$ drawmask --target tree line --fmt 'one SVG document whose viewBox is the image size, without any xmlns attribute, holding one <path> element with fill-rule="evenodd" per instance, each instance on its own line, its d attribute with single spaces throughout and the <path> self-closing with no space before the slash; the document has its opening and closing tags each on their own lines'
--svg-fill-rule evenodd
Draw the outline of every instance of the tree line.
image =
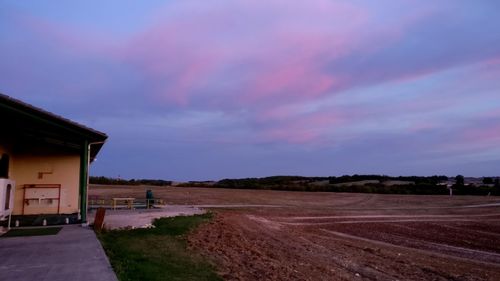
<svg viewBox="0 0 500 281">
<path fill-rule="evenodd" d="M 457 183 L 450 187 L 447 186 L 449 178 L 443 175 L 425 176 L 403 176 L 393 177 L 385 175 L 358 175 L 349 175 L 325 177 L 278 176 L 259 178 L 225 179 L 217 182 L 213 187 L 241 189 L 259 189 L 278 190 L 301 191 L 334 192 L 374 193 L 385 194 L 408 194 L 431 195 L 445 195 L 450 193 L 449 187 L 453 189 L 453 193 L 457 195 L 495 195 L 500 196 L 500 185 L 497 179 L 493 180 L 494 185 L 465 185 L 463 181 L 460 183 L 460 175 L 456 179 Z M 385 184 L 391 181 L 397 184 Z M 345 185 L 345 183 L 355 183 L 351 185 Z"/>
<path fill-rule="evenodd" d="M 486 195 L 484 194 L 491 195 L 500 196 L 500 179 L 496 178 L 486 177 L 482 179 L 482 185 L 469 184 L 465 184 L 465 177 L 462 175 L 457 175 L 455 178 L 455 183 L 452 187 L 453 191 L 453 194 L 458 195 Z"/>
<path fill-rule="evenodd" d="M 189 182 L 182 184 L 178 184 L 178 186 L 190 187 L 205 187 L 209 188 L 216 187 L 220 188 L 243 189 L 254 189 L 300 191 L 323 192 L 345 192 L 391 194 L 400 194 L 445 195 L 450 193 L 450 187 L 455 195 L 491 195 L 500 196 L 500 187 L 499 178 L 482 178 L 482 184 L 465 184 L 465 178 L 461 175 L 455 176 L 453 186 L 448 186 L 450 179 L 446 176 L 441 175 L 427 176 L 401 176 L 395 177 L 384 175 L 355 175 L 350 175 L 323 177 L 281 176 L 276 176 L 257 178 L 223 179 L 217 182 Z M 129 180 L 118 178 L 110 178 L 101 176 L 97 177 L 90 176 L 90 183 L 94 184 L 115 185 L 143 185 L 166 186 L 172 185 L 172 181 L 161 180 L 157 179 L 133 179 Z"/>
<path fill-rule="evenodd" d="M 101 176 L 90 176 L 89 179 L 89 183 L 93 184 L 114 185 L 141 185 L 164 186 L 170 186 L 172 183 L 172 181 L 161 180 L 157 179 L 132 179 L 128 180 L 119 178 L 112 178 Z"/>
</svg>

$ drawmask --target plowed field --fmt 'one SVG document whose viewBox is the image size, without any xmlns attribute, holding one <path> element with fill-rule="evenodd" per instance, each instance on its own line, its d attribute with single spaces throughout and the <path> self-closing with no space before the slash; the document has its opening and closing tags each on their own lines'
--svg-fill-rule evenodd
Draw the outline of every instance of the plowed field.
<svg viewBox="0 0 500 281">
<path fill-rule="evenodd" d="M 274 191 L 232 190 L 200 188 L 160 188 L 153 190 L 156 197 L 162 197 L 174 204 L 205 205 L 216 213 L 215 219 L 199 228 L 189 236 L 189 246 L 204 254 L 216 264 L 221 275 L 227 280 L 500 280 L 500 198 L 463 196 L 429 196 L 286 192 Z M 92 189 L 90 194 L 130 196 L 144 192 L 136 187 L 113 188 L 100 186 Z"/>
</svg>

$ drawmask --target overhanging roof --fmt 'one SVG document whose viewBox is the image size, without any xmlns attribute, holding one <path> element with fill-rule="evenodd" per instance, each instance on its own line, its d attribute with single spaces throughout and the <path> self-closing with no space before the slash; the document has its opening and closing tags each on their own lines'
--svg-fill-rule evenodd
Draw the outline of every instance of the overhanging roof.
<svg viewBox="0 0 500 281">
<path fill-rule="evenodd" d="M 0 93 L 0 109 L 1 131 L 5 128 L 9 131 L 18 133 L 24 137 L 28 137 L 40 139 L 53 144 L 76 148 L 82 145 L 84 141 L 97 144 L 91 146 L 91 160 L 95 157 L 108 137 L 105 133 L 101 132 L 42 109 L 6 95 Z"/>
</svg>

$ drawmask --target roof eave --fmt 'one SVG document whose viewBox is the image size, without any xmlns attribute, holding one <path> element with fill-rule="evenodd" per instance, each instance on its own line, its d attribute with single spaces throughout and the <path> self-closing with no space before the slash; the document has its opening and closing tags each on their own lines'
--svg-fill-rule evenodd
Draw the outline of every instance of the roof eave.
<svg viewBox="0 0 500 281">
<path fill-rule="evenodd" d="M 34 118 L 46 123 L 50 123 L 56 126 L 61 127 L 74 133 L 91 142 L 104 142 L 108 137 L 105 133 L 101 132 L 78 123 L 63 117 L 31 105 L 24 102 L 11 97 L 0 93 L 0 106 L 8 107 L 12 110 L 14 110 L 22 114 L 27 115 Z"/>
</svg>

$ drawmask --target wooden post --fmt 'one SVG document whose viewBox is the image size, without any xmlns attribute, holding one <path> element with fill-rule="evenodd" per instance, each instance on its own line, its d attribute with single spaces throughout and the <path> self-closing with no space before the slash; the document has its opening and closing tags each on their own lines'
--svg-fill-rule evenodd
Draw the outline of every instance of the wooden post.
<svg viewBox="0 0 500 281">
<path fill-rule="evenodd" d="M 105 210 L 105 208 L 99 207 L 97 210 L 94 221 L 94 225 L 93 227 L 96 232 L 100 232 L 103 228 L 104 224 Z"/>
</svg>

